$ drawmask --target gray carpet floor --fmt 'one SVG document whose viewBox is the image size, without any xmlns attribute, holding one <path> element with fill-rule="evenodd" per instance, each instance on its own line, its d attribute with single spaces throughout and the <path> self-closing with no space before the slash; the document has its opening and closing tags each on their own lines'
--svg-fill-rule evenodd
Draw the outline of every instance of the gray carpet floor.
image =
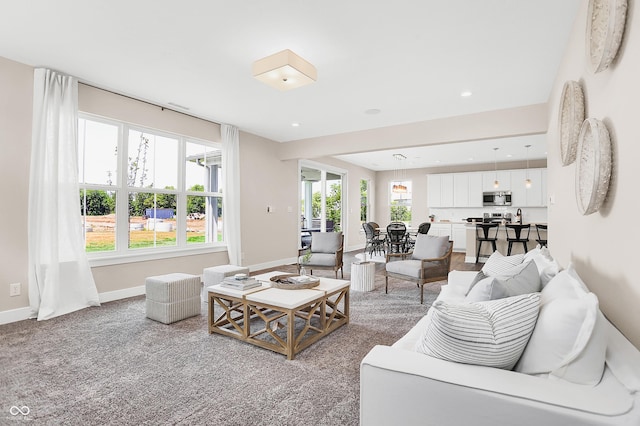
<svg viewBox="0 0 640 426">
<path fill-rule="evenodd" d="M 207 334 L 207 304 L 202 304 L 202 314 L 167 326 L 145 318 L 144 296 L 107 303 L 43 322 L 29 320 L 0 326 L 0 390 L 0 424 L 12 424 L 26 420 L 48 425 L 159 425 L 170 424 L 193 425 L 357 425 L 359 421 L 359 363 L 374 345 L 391 345 L 405 333 L 424 315 L 439 292 L 440 283 L 425 287 L 425 304 L 419 305 L 419 290 L 413 283 L 390 280 L 390 294 L 384 294 L 384 277 L 376 276 L 376 290 L 369 292 L 351 292 L 350 322 L 301 352 L 290 362 L 285 356 L 224 336 Z M 30 407 L 28 416 L 10 414 L 11 406 Z M 331 272 L 318 271 L 317 276 L 334 276 Z M 292 265 L 278 270 L 294 272 Z"/>
</svg>

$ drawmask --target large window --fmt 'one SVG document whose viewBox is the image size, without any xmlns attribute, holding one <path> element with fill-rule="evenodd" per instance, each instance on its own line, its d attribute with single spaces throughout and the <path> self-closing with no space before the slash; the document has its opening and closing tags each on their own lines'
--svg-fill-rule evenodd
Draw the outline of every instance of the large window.
<svg viewBox="0 0 640 426">
<path fill-rule="evenodd" d="M 411 181 L 392 181 L 390 184 L 390 215 L 391 221 L 395 221 L 404 222 L 408 224 L 411 222 L 411 208 L 412 188 Z"/>
<path fill-rule="evenodd" d="M 144 251 L 177 250 L 184 248 L 211 245 L 223 242 L 222 219 L 221 151 L 216 144 L 82 114 L 79 121 L 78 148 L 81 206 L 85 232 L 85 244 L 87 252 L 93 252 L 125 254 Z"/>
<path fill-rule="evenodd" d="M 369 214 L 370 216 L 369 207 L 370 202 L 369 199 L 369 188 L 370 184 L 368 180 L 362 179 L 360 181 L 360 219 L 361 225 L 366 222 L 369 222 Z"/>
</svg>

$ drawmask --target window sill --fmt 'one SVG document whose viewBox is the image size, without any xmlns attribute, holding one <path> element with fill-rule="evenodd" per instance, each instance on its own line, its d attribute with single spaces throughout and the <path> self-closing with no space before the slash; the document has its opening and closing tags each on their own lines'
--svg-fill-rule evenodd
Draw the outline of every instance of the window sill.
<svg viewBox="0 0 640 426">
<path fill-rule="evenodd" d="M 102 253 L 98 255 L 89 255 L 89 265 L 92 267 L 99 267 L 113 265 L 142 262 L 180 257 L 191 255 L 203 254 L 227 251 L 227 245 L 209 245 L 205 246 L 191 247 L 178 249 L 174 248 L 166 248 L 149 250 L 131 251 L 125 254 L 117 253 Z"/>
</svg>

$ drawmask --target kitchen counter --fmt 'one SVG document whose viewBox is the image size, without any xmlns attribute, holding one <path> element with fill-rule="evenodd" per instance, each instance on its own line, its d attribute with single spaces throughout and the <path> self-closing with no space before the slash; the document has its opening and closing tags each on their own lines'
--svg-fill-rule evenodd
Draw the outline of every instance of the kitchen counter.
<svg viewBox="0 0 640 426">
<path fill-rule="evenodd" d="M 476 259 L 477 244 L 476 223 L 467 223 L 465 227 L 466 231 L 466 240 L 465 263 L 475 263 Z M 497 250 L 501 253 L 506 256 L 508 248 L 508 243 L 506 239 L 506 226 L 500 223 L 498 228 L 497 239 Z M 538 237 L 535 226 L 536 223 L 523 223 L 531 225 L 528 243 L 527 242 L 528 250 L 534 249 L 538 243 L 536 240 Z M 491 243 L 483 243 L 480 255 L 479 262 L 485 262 L 492 252 L 492 248 Z M 512 249 L 512 255 L 525 252 L 522 243 L 514 243 Z M 539 222 L 539 224 L 547 224 L 545 223 Z"/>
</svg>

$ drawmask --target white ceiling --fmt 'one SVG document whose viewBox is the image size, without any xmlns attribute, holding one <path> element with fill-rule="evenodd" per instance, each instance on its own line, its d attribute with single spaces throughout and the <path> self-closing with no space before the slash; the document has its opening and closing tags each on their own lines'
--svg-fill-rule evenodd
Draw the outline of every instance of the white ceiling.
<svg viewBox="0 0 640 426">
<path fill-rule="evenodd" d="M 234 124 L 243 130 L 281 142 L 547 102 L 580 0 L 325 0 L 321 1 L 295 0 L 134 0 L 86 1 L 64 0 L 1 1 L 0 56 L 34 66 L 46 66 L 78 77 L 83 82 L 181 111 L 170 103 L 188 107 L 187 113 L 221 123 Z M 282 93 L 254 79 L 251 74 L 252 61 L 288 48 L 315 65 L 319 73 L 317 83 Z M 494 140 L 460 146 L 402 150 L 416 164 L 439 157 L 441 164 L 462 164 L 469 157 L 489 156 L 492 163 Z M 359 154 L 340 157 L 376 169 L 386 168 L 384 156 Z M 521 145 L 532 143 L 531 158 L 541 158 L 545 141 L 539 136 L 522 139 Z M 513 151 L 513 159 L 525 159 L 524 147 L 520 153 Z M 471 97 L 460 97 L 462 91 L 472 91 Z M 380 109 L 378 114 L 365 114 L 365 110 Z"/>
</svg>

